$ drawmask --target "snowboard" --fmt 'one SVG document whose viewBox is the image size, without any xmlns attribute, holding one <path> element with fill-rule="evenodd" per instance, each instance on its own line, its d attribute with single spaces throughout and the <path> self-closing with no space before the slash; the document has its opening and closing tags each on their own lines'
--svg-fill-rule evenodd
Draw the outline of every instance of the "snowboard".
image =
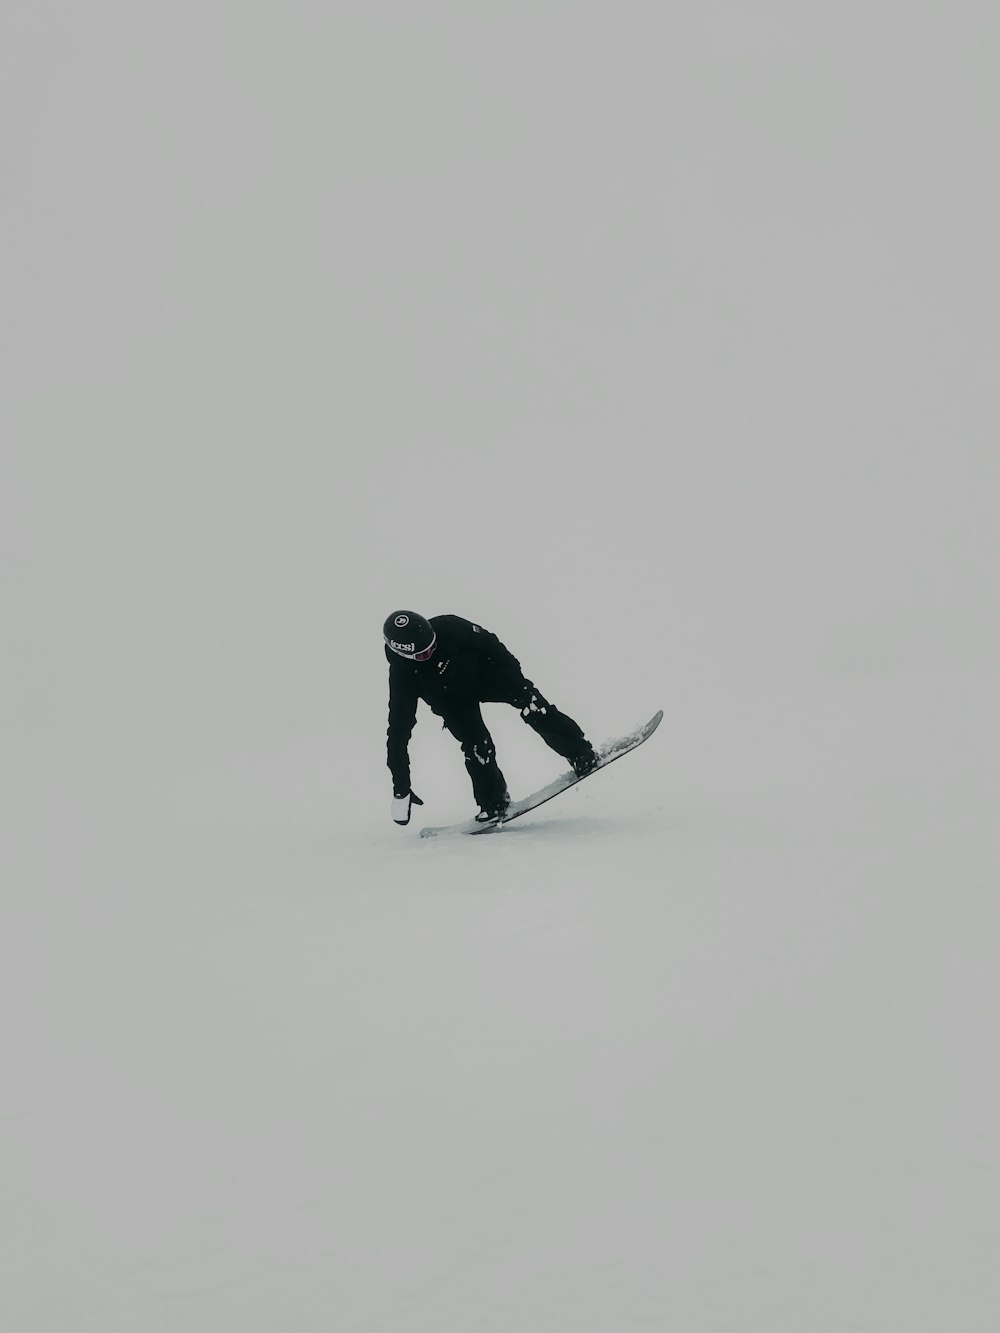
<svg viewBox="0 0 1000 1333">
<path fill-rule="evenodd" d="M 545 787 L 526 797 L 511 803 L 503 818 L 482 823 L 472 820 L 449 826 L 421 828 L 420 836 L 426 838 L 447 835 L 478 835 L 502 830 L 508 823 L 536 808 L 590 777 L 636 748 L 649 738 L 657 728 L 664 714 L 661 709 L 644 725 L 626 735 L 607 742 L 598 749 L 598 764 L 589 773 L 579 776 L 571 771 L 563 774 Z"/>
</svg>

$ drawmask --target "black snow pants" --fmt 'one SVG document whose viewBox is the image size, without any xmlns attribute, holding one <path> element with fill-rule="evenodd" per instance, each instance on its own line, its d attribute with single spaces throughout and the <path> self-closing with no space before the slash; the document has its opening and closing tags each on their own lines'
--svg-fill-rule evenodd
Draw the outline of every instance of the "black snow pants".
<svg viewBox="0 0 1000 1333">
<path fill-rule="evenodd" d="M 502 702 L 519 708 L 522 718 L 558 756 L 571 759 L 588 747 L 583 731 L 575 721 L 546 700 L 529 680 L 517 681 L 497 681 L 480 691 L 480 699 L 449 701 L 437 710 L 445 726 L 460 743 L 477 803 L 482 809 L 491 810 L 501 803 L 507 791 L 505 778 L 498 765 L 494 743 L 482 715 L 481 702 Z"/>
</svg>

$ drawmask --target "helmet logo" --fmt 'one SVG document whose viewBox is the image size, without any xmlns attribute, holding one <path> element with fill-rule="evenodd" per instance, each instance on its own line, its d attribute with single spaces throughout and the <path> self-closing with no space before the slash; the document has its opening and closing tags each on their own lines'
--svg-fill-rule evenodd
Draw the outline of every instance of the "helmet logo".
<svg viewBox="0 0 1000 1333">
<path fill-rule="evenodd" d="M 395 626 L 399 628 L 406 626 L 409 622 L 409 618 L 406 614 L 396 615 L 394 622 Z"/>
</svg>

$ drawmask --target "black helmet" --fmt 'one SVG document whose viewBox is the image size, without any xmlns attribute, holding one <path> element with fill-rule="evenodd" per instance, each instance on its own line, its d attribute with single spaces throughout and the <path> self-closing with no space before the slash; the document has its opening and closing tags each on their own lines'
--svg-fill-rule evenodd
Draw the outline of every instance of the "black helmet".
<svg viewBox="0 0 1000 1333">
<path fill-rule="evenodd" d="M 401 610 L 393 613 L 384 621 L 383 634 L 386 645 L 398 656 L 421 662 L 427 661 L 432 655 L 436 644 L 436 635 L 432 625 L 426 618 L 412 611 Z"/>
</svg>

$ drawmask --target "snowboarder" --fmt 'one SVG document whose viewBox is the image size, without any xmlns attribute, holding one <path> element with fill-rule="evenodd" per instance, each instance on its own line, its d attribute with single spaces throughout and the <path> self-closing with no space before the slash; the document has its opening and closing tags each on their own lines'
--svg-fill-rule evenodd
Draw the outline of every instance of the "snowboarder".
<svg viewBox="0 0 1000 1333">
<path fill-rule="evenodd" d="M 384 624 L 385 654 L 389 664 L 389 713 L 387 761 L 393 780 L 392 818 L 399 824 L 408 824 L 412 804 L 424 804 L 411 788 L 408 744 L 415 723 L 418 698 L 425 700 L 460 744 L 480 812 L 476 817 L 481 823 L 501 818 L 511 801 L 504 778 L 498 765 L 494 743 L 480 711 L 482 702 L 504 702 L 519 709 L 523 720 L 558 754 L 568 760 L 578 776 L 591 772 L 599 758 L 577 723 L 550 704 L 524 675 L 519 662 L 492 632 L 457 615 L 426 617 L 404 609 L 389 615 Z"/>
</svg>

